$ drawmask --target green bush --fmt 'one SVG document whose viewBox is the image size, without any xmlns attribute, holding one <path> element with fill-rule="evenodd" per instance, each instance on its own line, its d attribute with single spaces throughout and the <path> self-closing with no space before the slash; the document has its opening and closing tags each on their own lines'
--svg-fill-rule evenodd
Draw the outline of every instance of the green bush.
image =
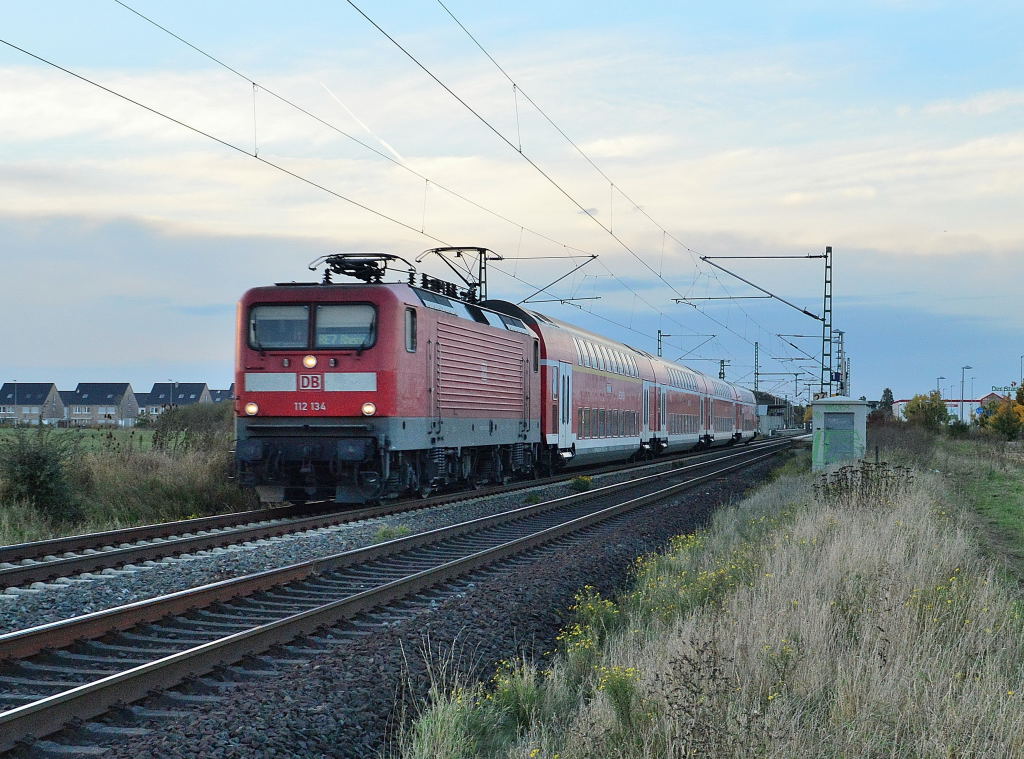
<svg viewBox="0 0 1024 759">
<path fill-rule="evenodd" d="M 191 406 L 175 407 L 160 414 L 152 425 L 154 429 L 153 448 L 172 452 L 205 451 L 211 452 L 230 449 L 234 438 L 233 424 L 234 420 L 233 407 L 231 403 L 198 403 Z"/>
<path fill-rule="evenodd" d="M 67 520 L 76 518 L 80 512 L 77 498 L 69 478 L 69 470 L 78 455 L 78 439 L 42 426 L 31 429 L 18 428 L 0 440 L 0 476 L 2 480 L 0 495 L 5 501 L 27 503 L 55 520 Z"/>
<path fill-rule="evenodd" d="M 590 490 L 592 486 L 592 478 L 588 476 L 577 476 L 572 479 L 569 484 L 572 489 L 577 492 L 582 492 Z"/>
</svg>

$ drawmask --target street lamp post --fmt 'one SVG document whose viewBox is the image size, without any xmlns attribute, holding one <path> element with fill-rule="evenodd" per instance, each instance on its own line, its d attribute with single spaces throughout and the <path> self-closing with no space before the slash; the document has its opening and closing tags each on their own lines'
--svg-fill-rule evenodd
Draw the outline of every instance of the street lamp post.
<svg viewBox="0 0 1024 759">
<path fill-rule="evenodd" d="M 960 421 L 963 422 L 963 400 L 965 380 L 965 374 L 966 370 L 974 368 L 970 365 L 966 365 L 961 368 L 961 381 L 960 392 L 959 413 Z"/>
<path fill-rule="evenodd" d="M 941 392 L 940 381 L 946 379 L 946 377 L 942 376 L 940 376 L 936 378 L 936 389 L 939 394 L 941 399 L 942 392 L 941 394 Z"/>
</svg>

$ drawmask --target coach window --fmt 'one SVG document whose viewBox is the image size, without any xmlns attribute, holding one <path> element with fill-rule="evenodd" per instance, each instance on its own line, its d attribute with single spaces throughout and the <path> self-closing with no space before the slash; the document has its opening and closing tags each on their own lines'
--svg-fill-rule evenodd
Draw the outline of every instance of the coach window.
<svg viewBox="0 0 1024 759">
<path fill-rule="evenodd" d="M 539 343 L 536 339 L 533 342 L 533 370 L 535 373 L 538 372 L 539 366 Z"/>
<path fill-rule="evenodd" d="M 349 349 L 363 350 L 372 346 L 376 339 L 376 310 L 372 305 L 347 303 L 338 305 L 318 305 L 316 309 L 315 341 L 313 346 L 320 348 Z"/>
<path fill-rule="evenodd" d="M 409 352 L 416 352 L 417 348 L 417 314 L 415 309 L 408 307 L 405 311 L 405 327 L 406 349 Z"/>
<path fill-rule="evenodd" d="M 309 331 L 309 307 L 305 305 L 256 305 L 251 308 L 249 316 L 249 345 L 257 350 L 272 349 L 303 349 L 308 347 Z"/>
</svg>

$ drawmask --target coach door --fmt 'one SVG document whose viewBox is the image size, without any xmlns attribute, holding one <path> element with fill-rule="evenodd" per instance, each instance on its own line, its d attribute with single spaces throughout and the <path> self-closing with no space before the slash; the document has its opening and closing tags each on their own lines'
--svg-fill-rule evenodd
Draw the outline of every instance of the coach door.
<svg viewBox="0 0 1024 759">
<path fill-rule="evenodd" d="M 572 402 L 572 369 L 570 364 L 559 361 L 558 365 L 559 373 L 559 394 L 560 398 L 558 424 L 558 445 L 560 449 L 567 449 L 573 446 L 572 422 L 573 417 Z"/>
</svg>

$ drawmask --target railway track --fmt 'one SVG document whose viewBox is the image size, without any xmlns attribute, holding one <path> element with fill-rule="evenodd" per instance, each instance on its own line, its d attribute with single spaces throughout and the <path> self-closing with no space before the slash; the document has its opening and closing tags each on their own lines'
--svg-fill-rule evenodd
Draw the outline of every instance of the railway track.
<svg viewBox="0 0 1024 759">
<path fill-rule="evenodd" d="M 583 472 L 575 472 L 536 480 L 440 495 L 424 499 L 408 500 L 358 509 L 316 508 L 297 514 L 295 507 L 281 507 L 219 515 L 0 547 L 0 589 L 19 586 L 150 561 L 215 548 L 429 508 L 455 501 L 489 496 L 566 481 Z M 715 457 L 722 449 L 641 465 L 617 465 L 588 470 L 586 474 L 594 475 L 655 466 L 664 466 L 689 457 Z"/>
<path fill-rule="evenodd" d="M 476 570 L 584 531 L 636 509 L 776 455 L 792 445 L 788 440 L 726 453 L 712 460 L 696 462 L 581 493 L 335 555 L 225 581 L 67 620 L 0 636 L 0 651 L 7 661 L 0 669 L 0 752 L 21 742 L 51 734 L 72 720 L 92 718 L 118 703 L 131 703 L 156 690 L 167 689 L 184 680 L 236 662 L 367 611 L 385 607 Z M 303 651 L 291 648 L 293 658 Z"/>
</svg>

